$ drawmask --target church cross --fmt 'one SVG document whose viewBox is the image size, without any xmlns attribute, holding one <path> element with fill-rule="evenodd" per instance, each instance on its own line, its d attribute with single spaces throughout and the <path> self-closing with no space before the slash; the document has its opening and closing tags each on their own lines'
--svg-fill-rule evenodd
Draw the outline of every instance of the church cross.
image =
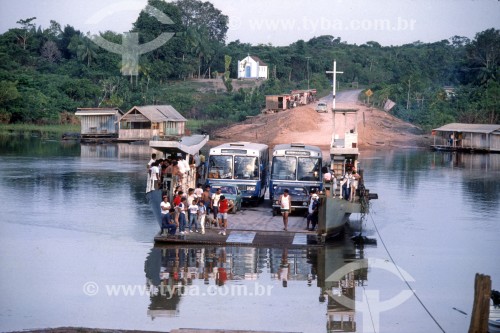
<svg viewBox="0 0 500 333">
<path fill-rule="evenodd" d="M 333 71 L 326 71 L 327 74 L 333 74 L 333 93 L 332 91 L 333 97 L 333 105 L 332 109 L 335 110 L 336 108 L 336 74 L 343 74 L 343 72 L 337 71 L 336 70 L 336 60 L 334 60 L 333 65 Z"/>
</svg>

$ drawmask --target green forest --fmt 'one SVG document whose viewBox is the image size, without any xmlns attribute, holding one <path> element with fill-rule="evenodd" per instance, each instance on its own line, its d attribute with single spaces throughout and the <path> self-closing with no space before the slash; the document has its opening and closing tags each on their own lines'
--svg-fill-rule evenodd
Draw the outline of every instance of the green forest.
<svg viewBox="0 0 500 333">
<path fill-rule="evenodd" d="M 229 18 L 210 3 L 196 0 L 179 0 L 175 2 L 149 0 L 148 4 L 166 14 L 173 21 L 165 25 L 145 9 L 139 15 L 130 32 L 138 33 L 140 44 L 149 42 L 166 32 L 172 34 L 172 38 L 161 46 L 140 56 L 137 74 L 123 75 L 122 56 L 108 51 L 95 44 L 95 37 L 67 25 L 63 27 L 53 20 L 49 27 L 37 26 L 36 17 L 20 18 L 16 26 L 0 35 L 0 124 L 66 124 L 74 120 L 74 113 L 78 107 L 118 107 L 125 112 L 135 105 L 170 104 L 187 118 L 203 122 L 214 121 L 221 123 L 234 122 L 259 114 L 265 105 L 265 95 L 283 93 L 291 89 L 311 87 L 326 95 L 331 88 L 331 76 L 324 72 L 331 69 L 334 58 L 344 74 L 336 76 L 341 89 L 349 88 L 354 83 L 373 92 L 370 102 L 381 109 L 388 98 L 397 104 L 389 112 L 427 130 L 451 122 L 480 123 L 499 123 L 500 119 L 500 31 L 494 28 L 477 33 L 474 39 L 456 36 L 432 43 L 415 42 L 398 46 L 382 46 L 374 40 L 361 45 L 349 44 L 334 36 L 326 35 L 313 38 L 307 41 L 299 40 L 288 46 L 279 47 L 267 44 L 251 45 L 238 41 L 226 43 Z M 268 64 L 270 78 L 258 87 L 233 89 L 238 62 L 249 54 L 257 56 Z M 210 77 L 223 81 L 227 91 L 201 92 L 188 83 L 195 78 Z M 121 44 L 123 35 L 111 31 L 100 32 L 101 37 L 112 43 Z M 447 93 L 443 87 L 453 87 Z"/>
</svg>

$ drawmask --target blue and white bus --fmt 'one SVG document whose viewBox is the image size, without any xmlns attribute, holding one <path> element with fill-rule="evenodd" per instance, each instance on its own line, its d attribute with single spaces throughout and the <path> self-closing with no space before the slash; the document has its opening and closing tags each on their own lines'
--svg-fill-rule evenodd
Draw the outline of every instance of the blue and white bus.
<svg viewBox="0 0 500 333">
<path fill-rule="evenodd" d="M 208 166 L 206 183 L 209 185 L 226 184 L 233 184 L 237 185 L 242 194 L 242 201 L 256 203 L 262 200 L 267 189 L 268 183 L 269 153 L 268 145 L 248 142 L 235 142 L 233 143 L 226 143 L 210 149 L 208 161 Z"/>
<path fill-rule="evenodd" d="M 273 151 L 270 184 L 270 199 L 273 200 L 274 190 L 282 184 L 300 186 L 306 187 L 308 191 L 315 190 L 315 191 L 322 190 L 322 153 L 319 147 L 306 145 L 298 143 L 280 144 L 275 146 Z"/>
</svg>

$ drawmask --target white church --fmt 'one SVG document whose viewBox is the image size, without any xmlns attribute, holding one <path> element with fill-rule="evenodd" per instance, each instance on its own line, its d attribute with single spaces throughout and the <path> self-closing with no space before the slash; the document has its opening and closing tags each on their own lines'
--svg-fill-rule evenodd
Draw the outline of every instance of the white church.
<svg viewBox="0 0 500 333">
<path fill-rule="evenodd" d="M 239 61 L 238 62 L 238 79 L 268 79 L 268 65 L 258 57 L 248 55 L 247 57 Z"/>
</svg>

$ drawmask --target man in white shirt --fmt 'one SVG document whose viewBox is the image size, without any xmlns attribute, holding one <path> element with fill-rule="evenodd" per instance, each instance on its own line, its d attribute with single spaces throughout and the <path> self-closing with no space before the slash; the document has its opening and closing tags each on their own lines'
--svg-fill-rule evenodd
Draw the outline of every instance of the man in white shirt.
<svg viewBox="0 0 500 333">
<path fill-rule="evenodd" d="M 161 213 L 163 218 L 163 215 L 168 213 L 171 207 L 171 205 L 169 201 L 168 202 L 168 197 L 169 196 L 165 195 L 163 196 L 163 200 L 160 205 L 161 209 Z"/>
<path fill-rule="evenodd" d="M 215 221 L 217 218 L 218 210 L 219 206 L 219 202 L 221 194 L 221 189 L 219 188 L 217 188 L 215 193 L 212 196 L 211 208 L 213 212 Z"/>
<path fill-rule="evenodd" d="M 195 190 L 194 191 L 195 196 L 196 194 L 196 198 L 201 198 L 201 197 L 203 193 L 202 184 L 197 184 L 197 186 Z"/>
<path fill-rule="evenodd" d="M 150 167 L 151 179 L 151 189 L 154 190 L 159 188 L 158 186 L 160 178 L 158 164 L 155 160 L 155 162 L 153 162 L 151 168 Z"/>
</svg>

